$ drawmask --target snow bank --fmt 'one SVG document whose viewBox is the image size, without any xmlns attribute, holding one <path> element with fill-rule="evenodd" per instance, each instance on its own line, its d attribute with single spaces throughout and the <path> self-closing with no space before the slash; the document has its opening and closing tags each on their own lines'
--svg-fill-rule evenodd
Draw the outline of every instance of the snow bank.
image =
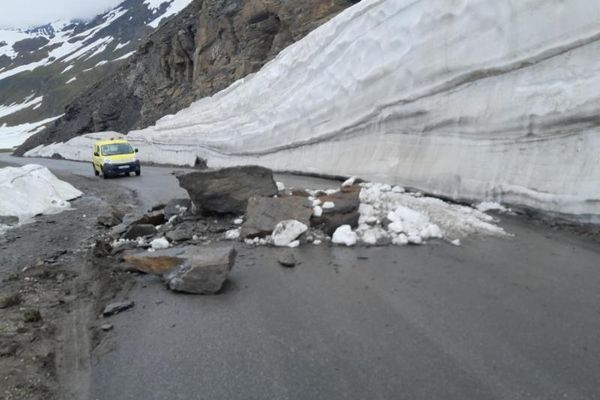
<svg viewBox="0 0 600 400">
<path fill-rule="evenodd" d="M 0 169 L 0 216 L 17 216 L 20 223 L 26 222 L 34 216 L 40 214 L 56 214 L 70 207 L 69 201 L 81 196 L 81 192 L 68 183 L 58 179 L 45 167 L 33 164 L 29 164 L 18 168 L 8 167 Z"/>
<path fill-rule="evenodd" d="M 401 184 L 455 199 L 477 202 L 485 200 L 540 209 L 576 220 L 600 223 L 600 121 L 597 117 L 600 101 L 600 64 L 596 60 L 600 49 L 598 17 L 587 0 L 562 1 L 426 0 L 363 0 L 290 47 L 254 75 L 240 81 L 212 97 L 202 99 L 178 114 L 160 119 L 154 127 L 128 134 L 139 149 L 142 160 L 193 166 L 197 157 L 207 159 L 210 167 L 260 163 L 271 168 L 363 177 L 370 180 Z M 29 155 L 44 155 L 46 149 L 34 149 Z M 62 154 L 62 144 L 51 150 Z"/>
</svg>

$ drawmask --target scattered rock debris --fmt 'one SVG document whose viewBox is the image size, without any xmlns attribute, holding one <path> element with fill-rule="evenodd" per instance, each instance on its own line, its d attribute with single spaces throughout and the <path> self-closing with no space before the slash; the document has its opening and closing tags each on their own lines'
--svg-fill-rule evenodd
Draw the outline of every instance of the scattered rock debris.
<svg viewBox="0 0 600 400">
<path fill-rule="evenodd" d="M 291 252 L 284 252 L 279 255 L 278 260 L 279 264 L 283 265 L 282 266 L 290 268 L 296 266 L 297 262 L 295 255 Z"/>
<path fill-rule="evenodd" d="M 130 309 L 134 307 L 135 303 L 132 301 L 125 301 L 123 302 L 119 302 L 108 304 L 104 309 L 102 313 L 103 317 L 109 317 Z"/>
</svg>

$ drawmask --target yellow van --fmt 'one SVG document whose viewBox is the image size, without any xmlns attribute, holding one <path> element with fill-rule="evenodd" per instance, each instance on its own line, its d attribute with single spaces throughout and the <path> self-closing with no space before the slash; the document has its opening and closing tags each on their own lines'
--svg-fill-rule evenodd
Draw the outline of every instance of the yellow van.
<svg viewBox="0 0 600 400">
<path fill-rule="evenodd" d="M 126 139 L 118 138 L 112 138 L 110 139 L 97 141 L 94 145 L 92 162 L 95 175 L 99 177 L 100 173 L 105 179 L 111 176 L 134 173 L 139 177 L 141 173 L 140 161 L 135 157 L 138 150 L 133 148 Z"/>
</svg>

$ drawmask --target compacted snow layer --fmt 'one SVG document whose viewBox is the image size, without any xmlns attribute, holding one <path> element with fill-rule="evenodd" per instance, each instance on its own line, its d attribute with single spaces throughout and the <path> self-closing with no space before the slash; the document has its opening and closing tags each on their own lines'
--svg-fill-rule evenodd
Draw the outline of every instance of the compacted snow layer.
<svg viewBox="0 0 600 400">
<path fill-rule="evenodd" d="M 361 177 L 374 181 L 396 183 L 459 200 L 492 201 L 540 209 L 581 221 L 600 222 L 600 120 L 598 116 L 600 88 L 600 17 L 587 0 L 507 1 L 483 0 L 365 0 L 353 6 L 290 47 L 259 71 L 213 96 L 201 100 L 177 114 L 160 119 L 154 127 L 128 134 L 139 149 L 142 160 L 192 166 L 200 156 L 212 167 L 258 163 L 278 170 L 294 170 Z M 34 149 L 29 155 L 49 155 L 47 149 Z M 50 151 L 63 154 L 60 144 Z"/>
<path fill-rule="evenodd" d="M 40 214 L 53 214 L 58 213 L 71 206 L 68 201 L 79 197 L 83 194 L 67 182 L 61 181 L 45 167 L 33 164 L 29 164 L 19 168 L 7 167 L 0 169 L 0 216 L 18 216 L 20 224 L 26 222 L 34 216 Z"/>
</svg>

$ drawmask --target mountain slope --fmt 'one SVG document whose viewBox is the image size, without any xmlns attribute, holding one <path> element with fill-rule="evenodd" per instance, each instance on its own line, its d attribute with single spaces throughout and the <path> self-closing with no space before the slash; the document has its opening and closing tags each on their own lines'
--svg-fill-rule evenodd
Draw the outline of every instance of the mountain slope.
<svg viewBox="0 0 600 400">
<path fill-rule="evenodd" d="M 225 88 L 235 81 L 258 70 L 287 46 L 296 41 L 358 0 L 298 0 L 293 2 L 269 0 L 194 0 L 184 11 L 164 24 L 145 41 L 141 44 L 137 53 L 109 79 L 100 82 L 69 104 L 63 117 L 56 121 L 54 126 L 31 138 L 17 150 L 17 155 L 41 144 L 63 141 L 84 133 L 106 130 L 126 131 L 150 125 L 162 116 L 176 112 L 200 98 L 211 95 Z"/>
<path fill-rule="evenodd" d="M 41 122 L 64 114 L 64 107 L 85 90 L 104 77 L 115 71 L 137 48 L 141 40 L 155 29 L 160 22 L 184 8 L 192 0 L 128 0 L 89 21 L 58 21 L 28 30 L 0 30 L 0 148 L 22 143 L 32 127 L 43 128 Z"/>
</svg>

